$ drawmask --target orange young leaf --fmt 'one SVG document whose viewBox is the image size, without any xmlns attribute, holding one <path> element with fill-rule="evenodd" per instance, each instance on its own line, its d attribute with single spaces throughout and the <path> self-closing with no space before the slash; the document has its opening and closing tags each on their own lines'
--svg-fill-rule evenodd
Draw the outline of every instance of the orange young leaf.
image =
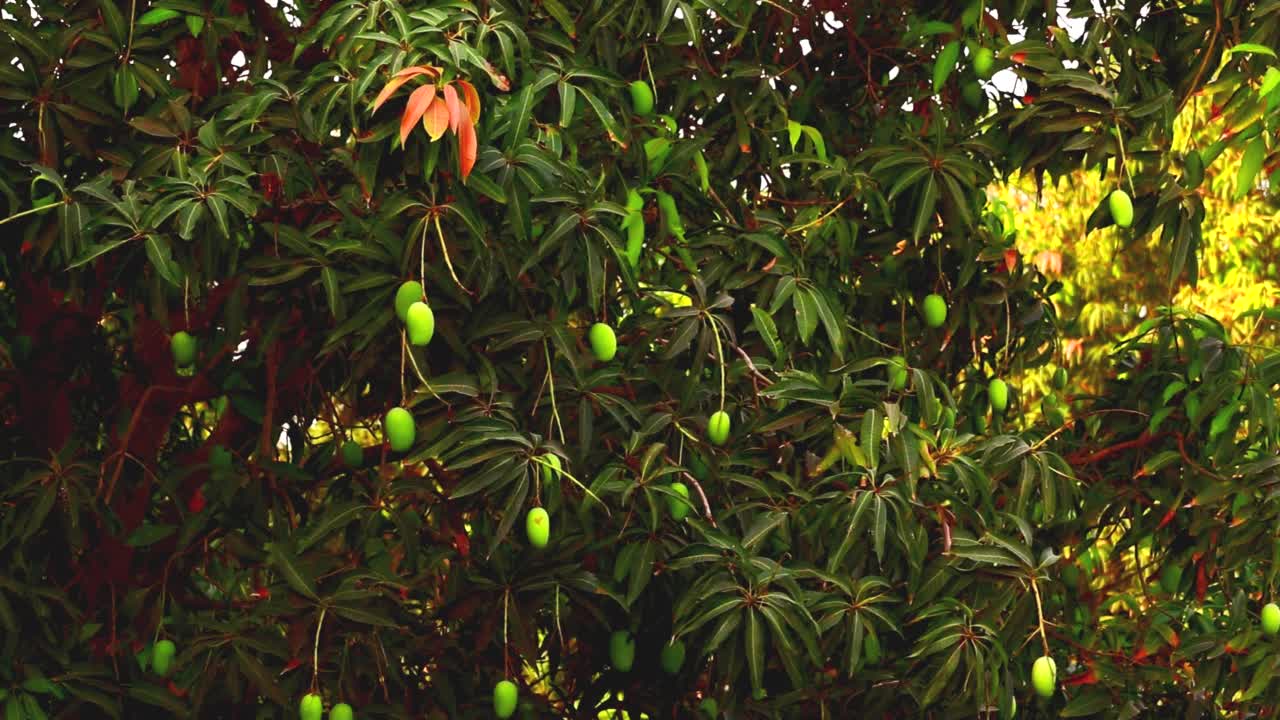
<svg viewBox="0 0 1280 720">
<path fill-rule="evenodd" d="M 432 77 L 438 77 L 439 73 L 438 69 L 430 66 L 414 66 L 398 71 L 380 92 L 372 105 L 371 111 L 374 112 L 401 87 L 415 76 L 426 75 Z"/>
<path fill-rule="evenodd" d="M 459 123 L 457 132 L 459 144 L 459 164 L 460 174 L 464 182 L 469 175 L 477 159 L 477 139 L 474 126 L 468 117 Z"/>
<path fill-rule="evenodd" d="M 449 119 L 447 107 L 445 102 L 433 102 L 427 109 L 422 118 L 423 126 L 432 141 L 436 141 L 443 135 L 447 128 Z"/>
<path fill-rule="evenodd" d="M 457 83 L 461 91 L 462 99 L 470 115 L 470 119 L 473 124 L 478 122 L 480 116 L 481 110 L 480 100 L 477 91 L 473 85 L 467 81 L 458 79 Z"/>
<path fill-rule="evenodd" d="M 459 124 L 463 113 L 463 109 L 456 92 L 451 84 L 443 87 L 444 98 L 449 114 L 449 129 L 455 133 L 459 132 Z"/>
<path fill-rule="evenodd" d="M 400 123 L 400 139 L 402 148 L 409 133 L 413 127 L 423 116 L 429 107 L 433 104 L 436 90 L 434 84 L 426 84 L 414 90 L 410 96 Z"/>
</svg>

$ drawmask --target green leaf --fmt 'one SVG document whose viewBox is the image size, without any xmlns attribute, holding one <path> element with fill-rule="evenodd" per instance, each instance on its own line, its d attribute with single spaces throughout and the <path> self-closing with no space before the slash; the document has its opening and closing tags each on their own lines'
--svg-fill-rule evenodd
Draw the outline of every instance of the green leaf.
<svg viewBox="0 0 1280 720">
<path fill-rule="evenodd" d="M 1253 53 L 1265 55 L 1273 58 L 1277 56 L 1274 50 L 1264 45 L 1246 42 L 1237 44 L 1228 49 L 1228 55 L 1234 55 L 1240 53 Z"/>
<path fill-rule="evenodd" d="M 307 598 L 314 600 L 318 599 L 314 587 L 314 579 L 305 574 L 301 568 L 297 556 L 282 547 L 280 541 L 273 545 L 269 553 L 269 561 L 276 569 L 294 591 Z"/>
<path fill-rule="evenodd" d="M 147 26 L 160 24 L 177 18 L 181 15 L 178 11 L 166 8 L 153 8 L 145 13 L 137 19 L 137 24 L 141 26 Z"/>
<path fill-rule="evenodd" d="M 167 239 L 161 235 L 151 233 L 146 236 L 145 245 L 149 260 L 159 275 L 171 285 L 178 288 L 182 285 L 183 273 L 181 269 L 173 259 L 171 248 Z"/>
<path fill-rule="evenodd" d="M 145 523 L 130 535 L 125 543 L 131 547 L 145 547 L 153 544 L 169 536 L 175 532 L 177 527 L 173 525 L 157 525 Z"/>
</svg>

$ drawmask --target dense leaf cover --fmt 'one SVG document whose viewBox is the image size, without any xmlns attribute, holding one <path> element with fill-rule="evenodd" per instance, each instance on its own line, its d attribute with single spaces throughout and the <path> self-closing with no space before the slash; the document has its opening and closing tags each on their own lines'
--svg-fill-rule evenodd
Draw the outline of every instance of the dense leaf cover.
<svg viewBox="0 0 1280 720">
<path fill-rule="evenodd" d="M 1237 189 L 1251 193 L 1275 166 L 1280 6 L 1275 0 L 1174 3 L 936 3 L 720 0 L 352 1 L 272 5 L 260 0 L 6 3 L 0 36 L 0 192 L 4 198 L 0 530 L 0 686 L 10 717 L 291 717 L 308 691 L 370 717 L 489 717 L 498 680 L 515 681 L 525 717 L 691 716 L 708 697 L 734 717 L 1007 717 L 1036 714 L 1174 717 L 1274 712 L 1280 656 L 1256 622 L 1277 581 L 1277 356 L 1232 342 L 1214 318 L 1162 307 L 1117 346 L 1106 388 L 1053 422 L 1031 422 L 1015 385 L 1002 412 L 992 382 L 1061 358 L 1052 281 L 1022 257 L 984 190 L 995 178 L 1061 176 L 1085 167 L 1133 198 L 1132 238 L 1157 237 L 1164 281 L 1196 280 L 1204 172 L 1228 146 L 1242 153 Z M 1222 139 L 1192 155 L 1170 153 L 1175 116 L 1197 92 L 1213 97 Z M 410 279 L 432 314 L 407 340 L 396 291 Z M 1046 652 L 1057 664 L 1057 692 L 1037 700 L 1030 668 Z M 524 532 L 530 509 L 546 509 L 550 541 L 534 549 Z M 181 330 L 196 339 L 194 364 L 176 369 L 169 337 Z M 931 292 L 946 300 L 945 321 L 929 328 L 920 307 Z M 413 414 L 390 433 L 385 443 L 381 418 L 396 406 Z M 587 330 L 599 321 L 616 331 L 613 354 Z M 166 638 L 177 646 L 170 670 L 152 649 Z M 1104 201 L 1090 219 L 1091 230 L 1112 224 Z"/>
</svg>

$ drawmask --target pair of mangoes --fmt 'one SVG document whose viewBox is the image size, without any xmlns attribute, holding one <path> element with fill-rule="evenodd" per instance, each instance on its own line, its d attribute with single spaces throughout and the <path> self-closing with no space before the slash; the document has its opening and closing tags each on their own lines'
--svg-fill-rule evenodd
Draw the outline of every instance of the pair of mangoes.
<svg viewBox="0 0 1280 720">
<path fill-rule="evenodd" d="M 395 296 L 394 305 L 398 317 L 405 325 L 408 342 L 412 345 L 421 346 L 428 344 L 433 336 L 435 321 L 433 312 L 425 300 L 425 294 L 422 285 L 416 281 L 406 281 L 398 289 Z"/>
<path fill-rule="evenodd" d="M 304 695 L 299 705 L 299 713 L 301 720 L 320 720 L 323 713 L 323 703 L 320 695 L 314 692 Z M 337 703 L 329 710 L 329 720 L 354 720 L 355 716 L 353 708 L 348 703 Z"/>
</svg>

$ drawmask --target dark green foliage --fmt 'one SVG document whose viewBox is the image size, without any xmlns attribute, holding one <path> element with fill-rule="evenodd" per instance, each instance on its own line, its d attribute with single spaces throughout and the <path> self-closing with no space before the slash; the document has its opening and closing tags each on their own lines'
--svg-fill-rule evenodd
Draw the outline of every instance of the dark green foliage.
<svg viewBox="0 0 1280 720">
<path fill-rule="evenodd" d="M 987 380 L 1052 363 L 1060 352 L 1052 283 L 1021 258 L 983 190 L 995 177 L 1093 169 L 1134 192 L 1131 236 L 1161 235 L 1172 279 L 1194 279 L 1202 206 L 1164 159 L 1177 109 L 1195 91 L 1222 93 L 1225 118 L 1252 123 L 1224 141 L 1266 148 L 1276 130 L 1276 88 L 1257 94 L 1280 37 L 1274 2 L 1220 4 L 1096 14 L 1081 0 L 1058 18 L 1054 3 L 833 3 L 703 2 L 341 2 L 280 9 L 256 0 L 35 2 L 5 5 L 0 72 L 0 199 L 10 240 L 2 244 L 0 432 L 0 688 L 15 702 L 71 717 L 279 717 L 345 699 L 365 718 L 475 717 L 518 695 L 546 719 L 620 709 L 659 718 L 719 708 L 735 717 L 1009 717 L 1015 701 L 1032 708 L 1031 665 L 1047 649 L 1059 671 L 1049 713 L 1183 716 L 1273 708 L 1280 660 L 1255 619 L 1276 583 L 1277 357 L 1232 344 L 1212 318 L 1164 308 L 1116 346 L 1115 373 L 1100 397 L 1077 397 L 1063 425 L 1030 424 L 1018 393 L 987 419 Z M 989 86 L 990 108 L 962 96 L 979 46 L 1020 77 L 1019 97 Z M 133 659 L 162 628 L 178 645 L 170 687 Z M 406 345 L 397 311 L 425 298 L 434 314 L 430 345 Z M 535 553 L 517 527 L 535 505 L 554 522 L 554 541 Z M 199 363 L 178 375 L 168 343 L 176 327 L 199 337 Z M 587 328 L 608 321 L 623 352 L 595 363 Z M 946 298 L 945 326 L 930 332 L 912 303 L 935 291 Z M 654 114 L 633 114 L 629 82 L 653 80 Z M 368 449 L 363 470 L 334 459 L 353 432 Z M 686 649 L 678 673 L 664 674 L 663 650 L 675 637 Z M 1188 567 L 1173 590 L 1154 587 L 1165 562 Z M 688 517 L 670 512 L 674 482 L 688 488 Z M 405 85 L 373 105 L 397 71 Z"/>
</svg>

